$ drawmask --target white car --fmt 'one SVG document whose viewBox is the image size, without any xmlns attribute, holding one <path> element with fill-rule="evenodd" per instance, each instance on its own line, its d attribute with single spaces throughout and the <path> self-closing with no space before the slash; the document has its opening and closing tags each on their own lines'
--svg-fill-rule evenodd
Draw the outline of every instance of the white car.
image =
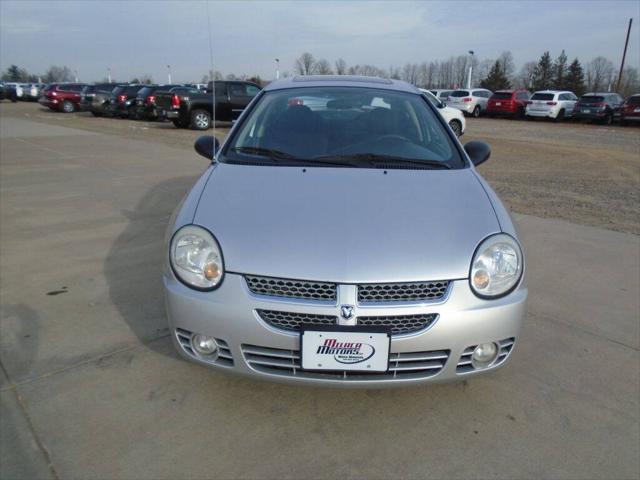
<svg viewBox="0 0 640 480">
<path fill-rule="evenodd" d="M 447 123 L 455 133 L 457 137 L 461 137 L 464 133 L 466 126 L 466 122 L 464 116 L 460 110 L 446 106 L 446 104 L 432 93 L 433 91 L 420 88 L 420 90 L 438 109 L 440 113 Z"/>
<path fill-rule="evenodd" d="M 455 90 L 451 89 L 429 89 L 430 92 L 437 98 L 441 101 L 446 104 L 447 101 L 450 94 Z"/>
<path fill-rule="evenodd" d="M 547 90 L 535 92 L 531 98 L 525 110 L 525 114 L 526 118 L 551 118 L 555 120 L 560 120 L 564 118 L 572 116 L 574 108 L 578 98 L 572 91 Z"/>
<path fill-rule="evenodd" d="M 487 111 L 488 101 L 492 94 L 490 90 L 479 88 L 474 89 L 462 89 L 456 90 L 450 94 L 447 101 L 447 105 L 460 110 L 467 115 L 471 115 L 476 118 Z"/>
</svg>

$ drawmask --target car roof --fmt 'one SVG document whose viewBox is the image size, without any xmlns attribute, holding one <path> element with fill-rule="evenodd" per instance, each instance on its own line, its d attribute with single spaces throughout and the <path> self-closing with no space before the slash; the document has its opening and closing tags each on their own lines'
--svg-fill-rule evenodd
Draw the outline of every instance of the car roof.
<svg viewBox="0 0 640 480">
<path fill-rule="evenodd" d="M 339 75 L 312 75 L 308 76 L 298 76 L 274 81 L 264 88 L 265 91 L 279 90 L 297 88 L 335 86 L 342 87 L 358 87 L 382 89 L 419 94 L 418 88 L 411 84 L 403 81 L 374 77 L 361 76 Z"/>
</svg>

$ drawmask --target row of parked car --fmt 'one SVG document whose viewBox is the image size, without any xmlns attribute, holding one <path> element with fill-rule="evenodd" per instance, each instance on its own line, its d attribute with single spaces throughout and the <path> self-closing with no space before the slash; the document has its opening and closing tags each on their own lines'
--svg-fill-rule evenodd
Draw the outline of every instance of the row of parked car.
<svg viewBox="0 0 640 480">
<path fill-rule="evenodd" d="M 41 94 L 43 89 L 48 85 L 40 83 L 32 83 L 0 82 L 0 99 L 7 99 L 14 102 L 21 101 L 37 101 Z"/>
<path fill-rule="evenodd" d="M 68 83 L 60 83 L 48 85 L 43 88 L 38 100 L 42 105 L 59 112 L 68 113 L 79 111 L 91 112 L 94 116 L 119 118 L 140 119 L 152 121 L 171 120 L 176 127 L 203 130 L 211 127 L 215 103 L 215 119 L 222 121 L 234 121 L 262 87 L 256 84 L 243 81 L 217 81 L 206 84 L 169 84 L 161 85 L 100 83 L 96 84 Z"/>
<path fill-rule="evenodd" d="M 579 97 L 570 91 L 556 90 L 545 90 L 532 93 L 527 90 L 500 90 L 493 93 L 485 88 L 452 90 L 438 89 L 429 91 L 448 106 L 462 111 L 466 115 L 477 117 L 483 115 L 533 119 L 538 118 L 548 118 L 558 121 L 569 118 L 584 120 L 595 121 L 609 125 L 617 121 L 623 124 L 640 121 L 640 94 L 635 94 L 626 99 L 616 93 L 606 92 L 597 92 L 587 93 Z"/>
</svg>

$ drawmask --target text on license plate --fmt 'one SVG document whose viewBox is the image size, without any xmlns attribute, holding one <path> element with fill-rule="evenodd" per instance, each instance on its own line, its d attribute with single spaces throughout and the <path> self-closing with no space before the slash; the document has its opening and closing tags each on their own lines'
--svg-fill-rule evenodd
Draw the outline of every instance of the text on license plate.
<svg viewBox="0 0 640 480">
<path fill-rule="evenodd" d="M 390 338 L 388 333 L 360 331 L 327 331 L 308 329 L 304 329 L 301 334 L 301 365 L 303 369 L 315 370 L 360 371 L 381 372 L 388 370 L 388 362 Z"/>
</svg>

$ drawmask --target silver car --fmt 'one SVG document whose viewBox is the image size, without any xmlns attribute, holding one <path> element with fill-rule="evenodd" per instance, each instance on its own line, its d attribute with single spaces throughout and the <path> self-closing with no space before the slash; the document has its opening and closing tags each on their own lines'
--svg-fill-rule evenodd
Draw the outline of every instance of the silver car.
<svg viewBox="0 0 640 480">
<path fill-rule="evenodd" d="M 486 89 L 477 88 L 475 89 L 462 89 L 453 91 L 449 96 L 447 100 L 447 106 L 461 110 L 466 115 L 470 115 L 476 118 L 487 111 L 488 101 L 492 94 L 492 92 Z"/>
<path fill-rule="evenodd" d="M 432 104 L 414 86 L 403 82 L 363 77 L 306 76 L 276 81 L 265 88 L 244 111 L 221 147 L 211 135 L 196 140 L 196 151 L 213 161 L 173 215 L 167 234 L 167 253 L 163 277 L 170 330 L 177 349 L 186 358 L 205 365 L 257 378 L 303 384 L 381 387 L 458 380 L 493 370 L 505 364 L 516 346 L 525 307 L 524 258 L 512 219 L 498 198 L 474 167 L 488 159 L 491 149 L 483 142 L 469 142 L 463 147 Z"/>
</svg>

